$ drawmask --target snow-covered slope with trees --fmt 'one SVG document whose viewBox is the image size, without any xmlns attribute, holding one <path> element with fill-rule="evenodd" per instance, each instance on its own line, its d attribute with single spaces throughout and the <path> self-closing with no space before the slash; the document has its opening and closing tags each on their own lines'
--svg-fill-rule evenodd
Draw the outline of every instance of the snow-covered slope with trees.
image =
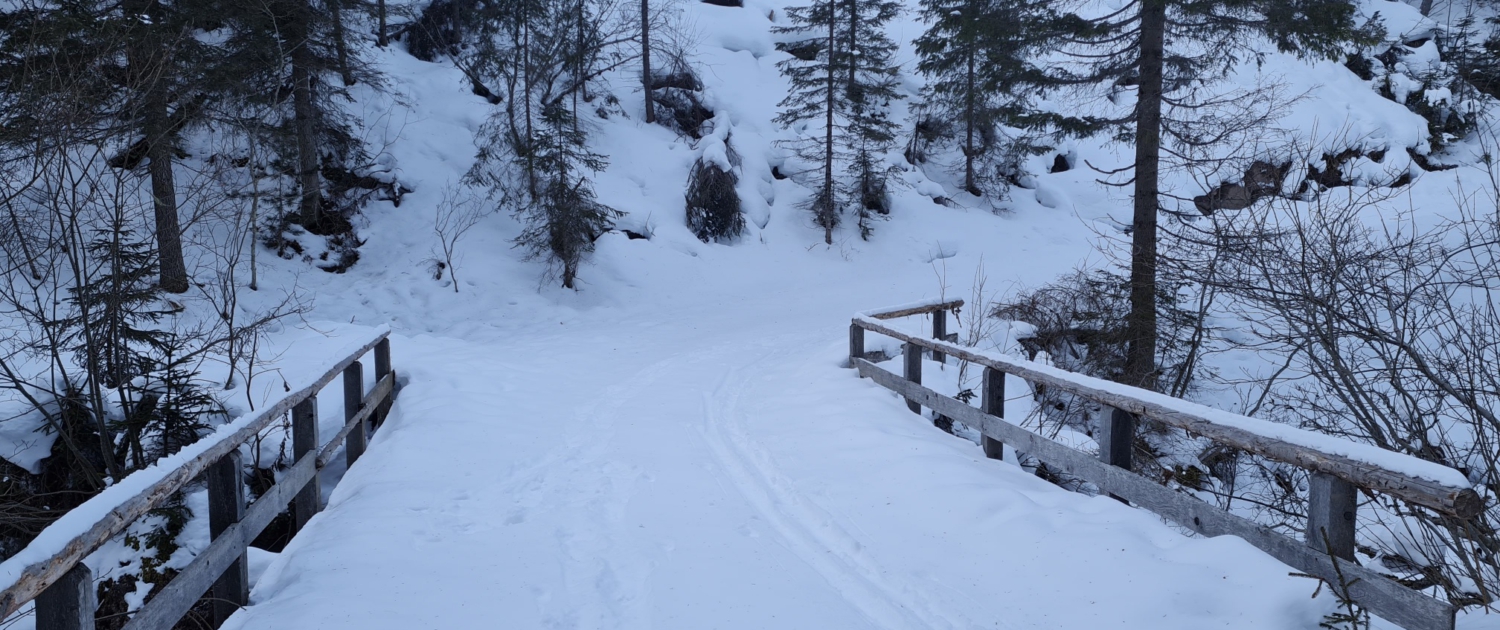
<svg viewBox="0 0 1500 630">
<path fill-rule="evenodd" d="M 141 293 L 132 327 L 195 331 L 192 388 L 143 367 L 87 398 L 108 422 L 126 422 L 141 393 L 194 390 L 216 399 L 198 411 L 208 425 L 257 405 L 307 373 L 349 331 L 390 324 L 401 389 L 392 415 L 353 470 L 325 470 L 327 508 L 281 551 L 251 549 L 252 603 L 223 627 L 814 628 L 1314 628 L 1340 609 L 1332 593 L 1236 538 L 1199 539 L 1027 461 L 986 461 L 966 426 L 948 435 L 845 367 L 848 317 L 876 306 L 925 298 L 965 298 L 959 341 L 1113 379 L 1121 376 L 1132 213 L 1134 146 L 1126 124 L 1062 136 L 988 120 L 967 174 L 963 120 L 936 96 L 923 10 L 945 2 L 872 2 L 857 82 L 868 100 L 837 111 L 840 138 L 827 134 L 812 36 L 799 0 L 652 0 L 659 123 L 649 123 L 631 25 L 641 4 L 612 1 L 595 74 L 582 87 L 567 82 L 577 60 L 558 61 L 548 82 L 519 70 L 520 52 L 481 43 L 558 35 L 502 21 L 445 41 L 458 1 L 378 3 L 396 38 L 377 47 L 370 6 L 346 10 L 349 49 L 319 46 L 313 107 L 327 107 L 320 169 L 299 163 L 296 90 L 262 103 L 257 85 L 297 85 L 296 71 L 238 77 L 233 115 L 215 110 L 137 172 L 101 165 L 123 145 L 113 136 L 79 158 L 78 192 L 127 172 L 137 187 L 112 193 L 118 212 L 74 211 L 119 235 L 149 236 L 154 159 L 175 164 L 183 190 L 186 293 Z M 1169 144 L 1161 176 L 1164 305 L 1158 354 L 1162 391 L 1250 415 L 1303 425 L 1458 467 L 1482 489 L 1495 482 L 1492 432 L 1453 419 L 1492 402 L 1417 401 L 1378 419 L 1440 418 L 1382 443 L 1351 405 L 1319 398 L 1317 361 L 1294 352 L 1295 309 L 1263 299 L 1250 269 L 1275 270 L 1320 235 L 1335 245 L 1361 227 L 1400 237 L 1494 211 L 1492 97 L 1452 89 L 1455 72 L 1477 82 L 1453 52 L 1475 3 L 1356 1 L 1352 20 L 1385 28 L 1327 60 L 1295 54 L 1259 37 L 1239 39 L 1222 72 L 1166 117 L 1196 131 L 1243 126 L 1200 148 Z M 1151 456 L 1141 472 L 1294 534 L 1306 478 L 1161 431 L 1141 440 Z M 48 431 L 76 361 L 77 343 L 27 355 L 52 324 L 13 307 L 14 329 L 0 444 L 11 473 L 44 476 L 69 442 Z M 1408 516 L 1373 499 L 1361 508 L 1362 564 L 1409 577 L 1429 592 L 1484 597 L 1495 551 L 1470 571 L 1451 570 L 1442 541 L 1396 530 Z M 88 560 L 101 581 L 143 573 L 146 555 L 165 568 L 180 568 L 208 544 L 202 489 L 184 495 L 169 545 L 142 550 L 118 541 Z M 1086 450 L 1101 410 L 1012 381 L 1006 415 Z M 1116 116 L 1134 107 L 1130 76 L 1081 90 L 1046 89 L 1015 100 L 1043 114 Z M 83 279 L 26 282 L 16 240 L 5 303 L 73 304 Z M 1479 219 L 1405 250 L 1479 252 L 1485 225 Z M 1417 291 L 1435 283 L 1407 278 L 1412 294 L 1432 304 L 1483 304 L 1498 275 L 1476 272 L 1458 300 Z M 164 431 L 97 478 L 101 486 L 181 437 Z M 953 365 L 929 375 L 928 385 L 953 393 L 976 387 L 979 371 Z M 195 35 L 210 48 L 243 50 L 213 37 L 266 17 L 246 9 Z M 1266 227 L 1307 226 L 1263 247 L 1211 247 Z M 1381 269 L 1387 287 L 1403 260 L 1372 255 L 1335 267 Z M 253 461 L 273 477 L 285 435 L 258 444 Z M 1469 600 L 1461 630 L 1500 628 L 1500 619 Z M 129 582 L 115 603 L 133 609 L 159 584 Z M 1473 327 L 1403 340 L 1447 349 Z M 1092 17 L 1137 5 L 1100 0 L 1074 3 Z M 325 435 L 337 427 L 338 401 L 322 400 Z M 1367 321 L 1423 323 L 1378 310 Z M 1020 60 L 1065 65 L 1055 50 Z M 1483 363 L 1483 349 L 1441 365 Z M 23 214 L 26 234 L 52 224 Z M 123 284 L 149 284 L 144 263 Z M 1307 218 L 1334 216 L 1347 234 Z M 163 531 L 165 516 L 132 532 Z M 832 145 L 838 171 L 820 162 Z"/>
</svg>

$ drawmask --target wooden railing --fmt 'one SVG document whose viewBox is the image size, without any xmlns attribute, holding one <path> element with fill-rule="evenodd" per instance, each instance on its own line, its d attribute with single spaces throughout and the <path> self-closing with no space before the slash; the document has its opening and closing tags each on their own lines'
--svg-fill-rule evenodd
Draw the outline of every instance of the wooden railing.
<svg viewBox="0 0 1500 630">
<path fill-rule="evenodd" d="M 263 410 L 233 420 L 210 435 L 146 469 L 135 472 L 67 514 L 43 531 L 30 545 L 0 565 L 0 619 L 8 618 L 35 599 L 36 630 L 93 630 L 97 605 L 92 573 L 82 560 L 147 512 L 199 478 L 207 480 L 211 544 L 147 602 L 126 623 L 125 630 L 159 630 L 173 627 L 211 588 L 215 626 L 248 602 L 247 548 L 257 535 L 290 505 L 295 533 L 321 508 L 317 475 L 344 444 L 348 464 L 352 466 L 365 450 L 370 432 L 384 420 L 394 396 L 395 376 L 390 360 L 389 329 L 383 328 L 328 369 L 313 383 L 291 393 Z M 294 464 L 284 472 L 281 479 L 246 509 L 240 448 L 288 412 L 292 415 Z M 342 373 L 345 426 L 327 444 L 318 445 L 317 393 Z M 374 350 L 376 384 L 365 393 L 361 357 Z"/>
<path fill-rule="evenodd" d="M 1288 426 L 1250 418 L 1159 394 L 951 343 L 945 334 L 947 312 L 963 305 L 960 300 L 897 308 L 855 316 L 850 327 L 850 363 L 860 374 L 903 396 L 914 413 L 925 407 L 980 431 L 985 455 L 1000 460 L 1005 443 L 1049 465 L 1092 483 L 1105 493 L 1155 513 L 1205 536 L 1236 535 L 1295 569 L 1346 590 L 1351 599 L 1374 614 L 1410 630 L 1453 630 L 1456 607 L 1406 587 L 1390 577 L 1354 563 L 1357 488 L 1381 492 L 1459 519 L 1472 518 L 1484 508 L 1483 500 L 1459 471 L 1416 458 Z M 1311 478 L 1306 533 L 1301 541 L 1130 472 L 1135 426 L 1140 419 L 1162 423 L 1268 459 L 1310 470 Z M 1100 449 L 1097 457 L 1048 439 L 1004 419 L 1004 375 L 1015 375 L 1034 385 L 1072 394 L 1112 409 L 1096 437 Z M 939 362 L 946 355 L 984 367 L 978 408 L 920 385 L 924 348 Z M 904 374 L 898 376 L 871 363 L 864 354 L 866 330 L 902 341 Z M 908 334 L 885 325 L 884 320 L 903 316 L 932 314 L 934 339 Z"/>
</svg>

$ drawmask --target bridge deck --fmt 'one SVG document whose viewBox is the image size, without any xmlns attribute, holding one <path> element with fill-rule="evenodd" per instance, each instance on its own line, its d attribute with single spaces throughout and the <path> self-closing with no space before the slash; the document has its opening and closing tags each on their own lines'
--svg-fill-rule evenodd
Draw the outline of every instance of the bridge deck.
<svg viewBox="0 0 1500 630">
<path fill-rule="evenodd" d="M 918 420 L 899 400 L 838 366 L 843 350 L 842 325 L 800 336 L 723 338 L 721 330 L 686 331 L 692 351 L 659 347 L 629 330 L 494 346 L 430 338 L 398 345 L 408 385 L 362 462 L 347 474 L 323 511 L 264 572 L 246 608 L 225 627 L 246 629 L 581 628 L 1058 628 L 1312 628 L 1330 602 L 1308 599 L 1315 586 L 1237 539 L 1190 540 L 1146 512 L 1057 489 Z"/>
</svg>

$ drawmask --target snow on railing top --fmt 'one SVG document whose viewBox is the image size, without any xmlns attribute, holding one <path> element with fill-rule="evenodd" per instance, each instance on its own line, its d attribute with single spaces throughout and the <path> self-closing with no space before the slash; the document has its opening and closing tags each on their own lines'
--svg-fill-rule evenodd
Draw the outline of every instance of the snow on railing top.
<svg viewBox="0 0 1500 630">
<path fill-rule="evenodd" d="M 1157 393 L 995 353 L 904 333 L 888 327 L 875 316 L 860 314 L 852 320 L 856 326 L 961 359 L 999 370 L 1156 421 L 1171 425 L 1234 447 L 1311 470 L 1327 473 L 1348 480 L 1356 485 L 1396 496 L 1440 511 L 1467 517 L 1483 509 L 1483 501 L 1464 474 L 1452 468 L 1392 451 L 1275 422 L 1253 418 Z"/>
<path fill-rule="evenodd" d="M 960 299 L 932 298 L 858 313 L 857 316 L 881 320 L 927 313 L 960 309 L 964 305 L 964 301 Z"/>
<path fill-rule="evenodd" d="M 212 464 L 253 437 L 298 403 L 315 394 L 363 355 L 389 336 L 390 328 L 382 324 L 357 345 L 351 344 L 338 354 L 342 359 L 312 384 L 285 394 L 258 412 L 241 416 L 217 428 L 214 432 L 141 470 L 133 472 L 67 513 L 44 529 L 32 542 L 0 565 L 0 619 L 8 617 L 105 542 L 119 533 L 165 498 L 201 475 Z"/>
</svg>

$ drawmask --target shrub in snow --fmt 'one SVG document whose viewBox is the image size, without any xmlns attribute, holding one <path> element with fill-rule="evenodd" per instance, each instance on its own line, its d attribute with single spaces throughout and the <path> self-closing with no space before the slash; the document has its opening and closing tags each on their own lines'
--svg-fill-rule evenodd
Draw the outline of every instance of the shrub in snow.
<svg viewBox="0 0 1500 630">
<path fill-rule="evenodd" d="M 689 229 L 703 242 L 727 242 L 737 237 L 745 231 L 745 222 L 741 209 L 741 203 L 736 188 L 739 179 L 736 171 L 740 160 L 730 144 L 727 132 L 723 140 L 711 139 L 690 172 L 686 196 L 686 218 Z"/>
</svg>

